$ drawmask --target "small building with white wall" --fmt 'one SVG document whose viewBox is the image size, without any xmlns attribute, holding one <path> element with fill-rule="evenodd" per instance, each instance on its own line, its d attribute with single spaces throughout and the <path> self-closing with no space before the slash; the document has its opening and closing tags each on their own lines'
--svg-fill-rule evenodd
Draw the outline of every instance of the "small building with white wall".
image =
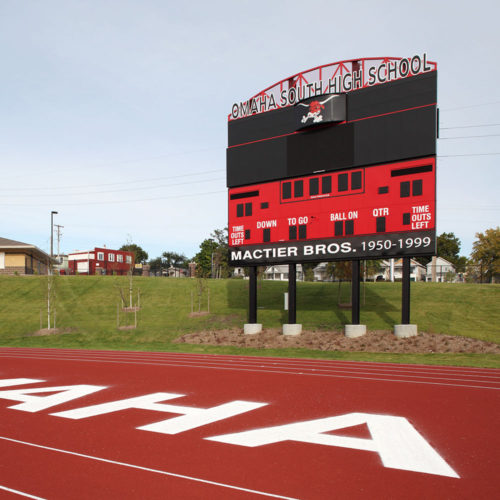
<svg viewBox="0 0 500 500">
<path fill-rule="evenodd" d="M 286 265 L 276 265 L 267 267 L 264 273 L 264 279 L 268 280 L 272 280 L 287 281 L 289 276 L 289 266 L 285 264 Z M 301 264 L 296 264 L 296 277 L 297 281 L 303 281 L 303 270 Z"/>
<path fill-rule="evenodd" d="M 48 274 L 49 263 L 55 264 L 55 260 L 46 253 L 34 245 L 0 237 L 0 274 L 23 275 L 30 275 L 35 274 L 44 275 Z"/>
<path fill-rule="evenodd" d="M 433 271 L 435 271 L 435 282 L 455 281 L 456 277 L 456 268 L 452 263 L 441 257 L 436 257 L 429 262 L 426 267 L 426 281 L 433 281 Z"/>
</svg>

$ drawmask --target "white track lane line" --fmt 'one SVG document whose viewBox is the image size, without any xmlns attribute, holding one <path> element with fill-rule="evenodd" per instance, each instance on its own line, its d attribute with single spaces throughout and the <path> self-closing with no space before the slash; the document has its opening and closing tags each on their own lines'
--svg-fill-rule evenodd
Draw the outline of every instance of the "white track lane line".
<svg viewBox="0 0 500 500">
<path fill-rule="evenodd" d="M 0 352 L 8 353 L 53 355 L 62 359 L 70 355 L 86 357 L 94 354 L 103 359 L 112 358 L 124 359 L 135 358 L 151 360 L 176 359 L 182 358 L 199 362 L 202 359 L 213 362 L 218 361 L 228 362 L 229 364 L 245 362 L 260 365 L 264 363 L 275 365 L 293 364 L 295 366 L 325 366 L 339 368 L 382 370 L 387 371 L 392 369 L 399 372 L 405 370 L 412 372 L 421 372 L 451 374 L 455 373 L 465 376 L 464 372 L 483 377 L 500 378 L 500 369 L 444 366 L 434 365 L 412 365 L 392 363 L 334 360 L 261 357 L 243 356 L 236 357 L 228 355 L 179 353 L 136 351 L 101 351 L 77 349 L 70 350 L 24 348 L 0 348 Z"/>
<path fill-rule="evenodd" d="M 208 361 L 204 359 L 170 357 L 161 359 L 156 356 L 137 356 L 133 355 L 127 356 L 96 356 L 86 355 L 70 358 L 68 354 L 60 356 L 55 353 L 48 353 L 44 355 L 51 359 L 72 361 L 76 359 L 83 361 L 122 362 L 126 363 L 147 361 L 162 363 L 167 360 L 180 365 L 179 359 L 192 366 L 235 368 L 262 368 L 273 369 L 278 368 L 288 370 L 294 370 L 298 369 L 315 373 L 328 372 L 326 373 L 345 374 L 370 375 L 391 377 L 395 374 L 402 378 L 425 379 L 431 380 L 459 382 L 500 384 L 500 376 L 457 373 L 443 373 L 439 374 L 425 370 L 402 373 L 393 366 L 377 369 L 361 367 L 323 367 L 312 364 L 286 362 L 281 364 L 260 362 L 253 363 L 244 358 L 237 363 L 220 362 L 213 358 Z M 16 353 L 11 357 L 33 358 L 35 353 Z M 480 377 L 489 380 L 479 380 Z M 0 352 L 0 358 L 4 355 Z"/>
<path fill-rule="evenodd" d="M 293 364 L 294 367 L 318 366 L 326 366 L 330 368 L 348 368 L 357 370 L 364 369 L 390 371 L 407 371 L 413 373 L 440 373 L 450 375 L 456 374 L 463 376 L 467 375 L 490 378 L 500 378 L 500 370 L 491 368 L 451 367 L 427 365 L 409 365 L 394 363 L 385 363 L 338 360 L 319 360 L 288 358 L 256 357 L 246 356 L 234 357 L 227 355 L 172 353 L 162 353 L 142 351 L 100 351 L 76 349 L 72 350 L 17 348 L 0 348 L 0 353 L 6 353 L 54 355 L 58 359 L 64 359 L 68 356 L 90 357 L 93 353 L 101 359 L 115 359 L 146 358 L 148 361 L 170 359 L 176 360 L 181 358 L 198 362 L 205 360 L 212 362 L 217 361 L 227 362 L 231 365 L 235 363 L 241 364 L 242 360 L 248 363 L 261 366 L 265 363 L 272 366 L 279 365 Z"/>
<path fill-rule="evenodd" d="M 21 359 L 37 359 L 54 361 L 72 361 L 98 363 L 122 364 L 156 366 L 163 366 L 206 369 L 247 372 L 254 373 L 285 374 L 287 375 L 310 376 L 332 378 L 363 380 L 379 381 L 391 383 L 393 382 L 415 384 L 446 386 L 492 390 L 500 390 L 500 387 L 492 387 L 484 385 L 473 385 L 431 382 L 415 380 L 403 380 L 391 378 L 364 377 L 358 376 L 325 374 L 297 371 L 271 370 L 216 366 L 218 367 L 199 365 L 172 363 L 136 362 L 125 361 L 88 359 L 78 358 L 66 358 L 62 359 L 51 357 L 30 356 L 18 357 Z M 16 357 L 0 355 L 0 358 L 5 357 L 14 358 Z"/>
<path fill-rule="evenodd" d="M 489 373 L 489 375 L 476 375 L 479 376 L 485 376 L 500 377 L 500 370 L 484 368 L 482 369 L 474 369 L 467 367 L 451 367 L 427 365 L 405 365 L 394 363 L 378 363 L 378 364 L 358 362 L 342 362 L 341 360 L 303 359 L 298 359 L 284 358 L 280 360 L 268 358 L 254 358 L 246 356 L 242 356 L 238 358 L 226 359 L 215 355 L 211 357 L 201 356 L 200 357 L 180 354 L 165 355 L 161 356 L 156 353 L 145 353 L 141 355 L 138 353 L 122 355 L 110 355 L 107 353 L 99 353 L 99 356 L 112 358 L 117 357 L 125 357 L 138 358 L 153 357 L 159 359 L 173 359 L 198 360 L 225 362 L 229 364 L 241 363 L 241 362 L 257 364 L 266 363 L 270 365 L 286 365 L 335 368 L 350 369 L 391 370 L 433 373 L 440 372 L 450 374 L 456 373 L 463 375 L 465 371 L 472 374 Z"/>
<path fill-rule="evenodd" d="M 223 483 L 203 479 L 194 477 L 145 467 L 127 463 L 79 453 L 23 441 L 18 440 L 2 436 L 0 436 L 0 439 L 18 444 L 20 444 L 37 448 L 61 453 L 97 461 L 139 470 L 163 475 L 202 483 L 245 492 L 252 493 L 257 495 L 288 500 L 299 500 L 292 497 L 287 497 L 262 491 L 245 488 Z M 35 499 L 39 497 L 31 497 Z"/>
<path fill-rule="evenodd" d="M 364 374 L 384 376 L 391 376 L 395 374 L 402 377 L 406 377 L 477 382 L 484 382 L 477 378 L 493 379 L 488 381 L 492 383 L 496 383 L 496 378 L 500 384 L 500 375 L 480 375 L 475 373 L 471 374 L 445 371 L 438 373 L 434 371 L 420 370 L 407 371 L 405 373 L 393 366 L 372 368 L 373 367 L 339 366 L 323 366 L 313 363 L 300 363 L 286 362 L 280 363 L 260 361 L 253 362 L 247 358 L 240 359 L 236 362 L 219 361 L 215 359 L 209 360 L 202 360 L 195 358 L 187 358 L 169 357 L 161 358 L 154 356 L 99 356 L 95 357 L 89 356 L 82 356 L 78 359 L 83 359 L 111 361 L 141 361 L 162 362 L 167 361 L 176 362 L 180 359 L 186 363 L 208 366 L 207 365 L 243 368 L 245 367 L 294 369 L 309 370 L 315 372 L 326 372 L 360 374 Z M 53 358 L 64 360 L 67 356 L 57 357 Z M 467 377 L 469 374 L 468 378 L 455 378 L 458 377 Z"/>
<path fill-rule="evenodd" d="M 46 500 L 46 499 L 23 492 L 0 485 L 0 490 L 4 490 L 21 496 L 37 500 Z"/>
<path fill-rule="evenodd" d="M 391 377 L 394 375 L 404 378 L 459 382 L 500 384 L 500 377 L 489 377 L 485 375 L 481 375 L 471 374 L 469 378 L 457 378 L 458 374 L 455 375 L 447 373 L 439 374 L 429 374 L 425 375 L 419 373 L 429 373 L 424 371 L 411 374 L 401 373 L 397 370 L 386 369 L 384 371 L 367 368 L 353 369 L 332 367 L 330 368 L 311 367 L 303 365 L 285 364 L 279 365 L 275 363 L 269 364 L 264 363 L 248 364 L 246 362 L 221 364 L 215 360 L 208 361 L 200 360 L 182 360 L 185 364 L 181 365 L 178 359 L 170 357 L 169 361 L 180 366 L 188 366 L 212 368 L 233 368 L 237 369 L 248 368 L 266 368 L 274 371 L 277 367 L 284 370 L 294 370 L 298 369 L 309 372 L 316 373 L 323 373 L 373 375 L 383 377 Z M 76 359 L 83 361 L 136 363 L 148 362 L 162 364 L 166 361 L 152 357 L 109 357 L 101 356 L 97 357 L 87 356 L 80 356 L 77 358 L 70 358 L 67 356 L 51 356 L 47 358 L 59 361 L 73 361 Z M 29 354 L 22 356 L 14 356 L 22 358 L 34 358 L 34 354 Z M 478 377 L 489 379 L 490 380 L 479 380 Z M 461 377 L 467 376 L 461 373 Z M 0 357 L 4 356 L 0 352 Z"/>
<path fill-rule="evenodd" d="M 263 360 L 254 360 L 243 357 L 234 362 L 223 360 L 216 358 L 201 358 L 181 356 L 131 355 L 109 355 L 105 354 L 94 356 L 87 354 L 82 355 L 65 353 L 63 355 L 50 352 L 27 352 L 11 353 L 5 352 L 5 356 L 11 355 L 13 357 L 47 356 L 54 359 L 63 360 L 67 359 L 74 360 L 76 356 L 80 359 L 90 360 L 137 361 L 145 360 L 150 362 L 183 360 L 187 363 L 202 363 L 216 365 L 223 363 L 223 365 L 231 366 L 246 367 L 251 366 L 272 368 L 276 367 L 285 368 L 292 368 L 309 369 L 313 371 L 318 371 L 335 370 L 341 372 L 354 373 L 358 372 L 374 374 L 391 374 L 395 373 L 399 374 L 403 371 L 409 373 L 445 375 L 452 376 L 456 374 L 462 377 L 469 375 L 461 371 L 453 371 L 445 370 L 439 373 L 434 370 L 417 369 L 413 370 L 402 370 L 397 366 L 392 365 L 377 367 L 371 367 L 351 365 L 346 366 L 338 365 L 328 365 L 312 362 L 295 362 L 291 360 L 280 362 L 270 362 Z M 488 378 L 498 378 L 500 381 L 500 374 L 494 374 L 482 375 L 475 373 L 471 373 L 470 376 Z"/>
</svg>

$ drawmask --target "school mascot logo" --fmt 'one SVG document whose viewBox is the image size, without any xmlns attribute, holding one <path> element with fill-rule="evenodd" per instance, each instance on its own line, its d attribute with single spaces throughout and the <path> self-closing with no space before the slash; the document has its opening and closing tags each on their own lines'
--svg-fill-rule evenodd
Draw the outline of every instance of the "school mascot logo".
<svg viewBox="0 0 500 500">
<path fill-rule="evenodd" d="M 335 96 L 331 96 L 326 99 L 322 101 L 314 100 L 308 104 L 300 103 L 297 105 L 309 108 L 307 115 L 303 115 L 301 121 L 303 124 L 307 123 L 310 118 L 313 123 L 318 123 L 323 121 L 323 117 L 322 112 L 325 108 L 325 103 L 331 100 Z"/>
</svg>

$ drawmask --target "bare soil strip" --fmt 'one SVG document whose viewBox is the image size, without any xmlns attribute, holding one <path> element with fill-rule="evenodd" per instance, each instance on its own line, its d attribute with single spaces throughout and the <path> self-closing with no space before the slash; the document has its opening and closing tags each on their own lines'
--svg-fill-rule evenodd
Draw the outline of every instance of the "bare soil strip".
<svg viewBox="0 0 500 500">
<path fill-rule="evenodd" d="M 233 346 L 269 349 L 274 348 L 303 348 L 324 351 L 386 352 L 395 353 L 483 353 L 500 354 L 500 345 L 471 338 L 447 335 L 426 333 L 420 333 L 416 336 L 404 339 L 397 339 L 391 331 L 368 331 L 366 335 L 356 338 L 348 338 L 340 331 L 324 332 L 305 331 L 299 336 L 284 336 L 279 329 L 267 329 L 256 335 L 244 335 L 241 329 L 228 329 L 218 331 L 205 331 L 183 335 L 174 342 L 180 343 Z"/>
</svg>

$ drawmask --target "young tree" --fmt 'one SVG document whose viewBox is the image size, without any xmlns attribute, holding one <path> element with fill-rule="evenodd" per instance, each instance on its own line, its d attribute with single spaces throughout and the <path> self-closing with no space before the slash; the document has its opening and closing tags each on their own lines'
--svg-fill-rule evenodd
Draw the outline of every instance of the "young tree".
<svg viewBox="0 0 500 500">
<path fill-rule="evenodd" d="M 342 281 L 351 281 L 352 277 L 352 261 L 336 261 L 334 264 L 333 273 L 334 279 L 338 279 L 338 289 L 337 302 L 339 306 L 341 303 L 341 287 Z"/>
<path fill-rule="evenodd" d="M 481 279 L 484 277 L 486 281 L 491 283 L 496 276 L 500 274 L 500 226 L 495 228 L 488 229 L 483 233 L 476 233 L 477 240 L 473 243 L 473 250 L 471 254 L 472 261 L 480 268 Z"/>
<path fill-rule="evenodd" d="M 212 276 L 213 270 L 213 256 L 216 252 L 218 248 L 218 243 L 211 238 L 207 238 L 200 245 L 200 250 L 195 256 L 193 260 L 196 262 L 196 270 L 197 276 L 205 278 Z"/>
<path fill-rule="evenodd" d="M 217 229 L 212 232 L 209 238 L 203 241 L 200 245 L 200 250 L 193 259 L 197 265 L 197 276 L 218 278 L 229 277 L 231 270 L 228 264 L 228 237 L 227 228 L 221 229 Z"/>
<path fill-rule="evenodd" d="M 228 277 L 231 275 L 231 270 L 228 261 L 229 246 L 228 243 L 228 228 L 226 227 L 222 229 L 217 229 L 212 232 L 210 236 L 217 244 L 217 248 L 214 254 L 214 276 L 219 278 Z"/>
</svg>

